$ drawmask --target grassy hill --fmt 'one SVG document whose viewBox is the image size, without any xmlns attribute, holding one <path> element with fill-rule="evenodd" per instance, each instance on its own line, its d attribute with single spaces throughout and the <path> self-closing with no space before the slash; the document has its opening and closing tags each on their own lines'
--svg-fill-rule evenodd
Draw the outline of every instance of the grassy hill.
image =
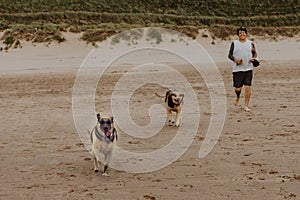
<svg viewBox="0 0 300 200">
<path fill-rule="evenodd" d="M 2 39 L 8 47 L 18 44 L 17 41 L 21 39 L 30 40 L 34 42 L 49 42 L 55 40 L 59 42 L 65 41 L 61 34 L 62 31 L 85 32 L 82 39 L 90 42 L 102 40 L 109 36 L 118 32 L 132 28 L 139 27 L 159 26 L 174 29 L 183 32 L 192 37 L 197 36 L 199 28 L 206 28 L 210 30 L 214 37 L 226 39 L 230 35 L 234 33 L 234 29 L 239 26 L 247 26 L 253 34 L 273 36 L 281 35 L 291 37 L 300 32 L 300 0 L 246 0 L 242 1 L 236 0 L 211 0 L 207 1 L 199 0 L 138 0 L 87 0 L 83 1 L 79 0 L 0 0 L 0 31 L 6 31 Z"/>
<path fill-rule="evenodd" d="M 205 1 L 201 0 L 141 0 L 84 0 L 86 1 L 78 0 L 14 0 L 10 1 L 4 0 L 0 0 L 0 13 L 24 13 L 47 12 L 57 11 L 55 12 L 73 11 L 100 12 L 115 13 L 145 13 L 166 14 L 185 15 L 194 16 L 198 15 L 207 16 L 218 16 L 233 17 L 246 16 L 269 15 L 274 15 L 297 14 L 299 11 L 299 0 L 264 0 L 260 1 L 256 0 L 243 0 L 242 2 L 238 0 L 209 0 Z"/>
</svg>

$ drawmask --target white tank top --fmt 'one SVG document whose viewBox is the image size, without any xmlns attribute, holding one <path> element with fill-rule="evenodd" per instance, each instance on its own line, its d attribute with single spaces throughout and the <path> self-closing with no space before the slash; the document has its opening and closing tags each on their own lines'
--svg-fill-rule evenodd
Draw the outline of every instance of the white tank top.
<svg viewBox="0 0 300 200">
<path fill-rule="evenodd" d="M 242 59 L 242 64 L 238 65 L 234 62 L 233 63 L 233 72 L 254 70 L 253 69 L 253 67 L 251 63 L 250 64 L 250 60 L 252 57 L 252 43 L 250 40 L 246 39 L 247 40 L 243 43 L 242 43 L 238 40 L 234 40 L 234 49 L 233 54 L 234 58 L 238 59 Z"/>
</svg>

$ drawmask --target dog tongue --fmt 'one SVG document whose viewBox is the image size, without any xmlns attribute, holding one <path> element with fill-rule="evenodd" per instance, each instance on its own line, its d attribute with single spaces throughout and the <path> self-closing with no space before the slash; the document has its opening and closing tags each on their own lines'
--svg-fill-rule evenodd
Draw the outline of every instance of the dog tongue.
<svg viewBox="0 0 300 200">
<path fill-rule="evenodd" d="M 110 136 L 111 135 L 111 131 L 106 131 L 105 134 L 106 136 Z"/>
</svg>

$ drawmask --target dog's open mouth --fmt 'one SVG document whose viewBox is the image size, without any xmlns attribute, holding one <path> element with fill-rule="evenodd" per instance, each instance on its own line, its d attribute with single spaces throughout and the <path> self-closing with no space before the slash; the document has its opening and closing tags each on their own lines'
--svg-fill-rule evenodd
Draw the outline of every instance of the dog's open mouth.
<svg viewBox="0 0 300 200">
<path fill-rule="evenodd" d="M 176 99 L 173 99 L 173 103 L 176 105 L 180 105 L 180 100 Z"/>
<path fill-rule="evenodd" d="M 109 130 L 104 130 L 104 134 L 107 136 L 109 136 L 113 133 Z"/>
</svg>

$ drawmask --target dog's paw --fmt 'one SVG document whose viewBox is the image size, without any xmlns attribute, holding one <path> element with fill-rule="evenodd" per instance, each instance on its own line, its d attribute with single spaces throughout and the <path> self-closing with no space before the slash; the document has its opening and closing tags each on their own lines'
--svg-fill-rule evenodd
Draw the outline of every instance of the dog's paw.
<svg viewBox="0 0 300 200">
<path fill-rule="evenodd" d="M 101 174 L 103 175 L 101 176 L 105 176 L 108 177 L 110 175 L 105 172 Z"/>
<path fill-rule="evenodd" d="M 181 125 L 181 120 L 179 119 L 180 120 L 176 120 L 175 126 L 178 127 Z"/>
</svg>

